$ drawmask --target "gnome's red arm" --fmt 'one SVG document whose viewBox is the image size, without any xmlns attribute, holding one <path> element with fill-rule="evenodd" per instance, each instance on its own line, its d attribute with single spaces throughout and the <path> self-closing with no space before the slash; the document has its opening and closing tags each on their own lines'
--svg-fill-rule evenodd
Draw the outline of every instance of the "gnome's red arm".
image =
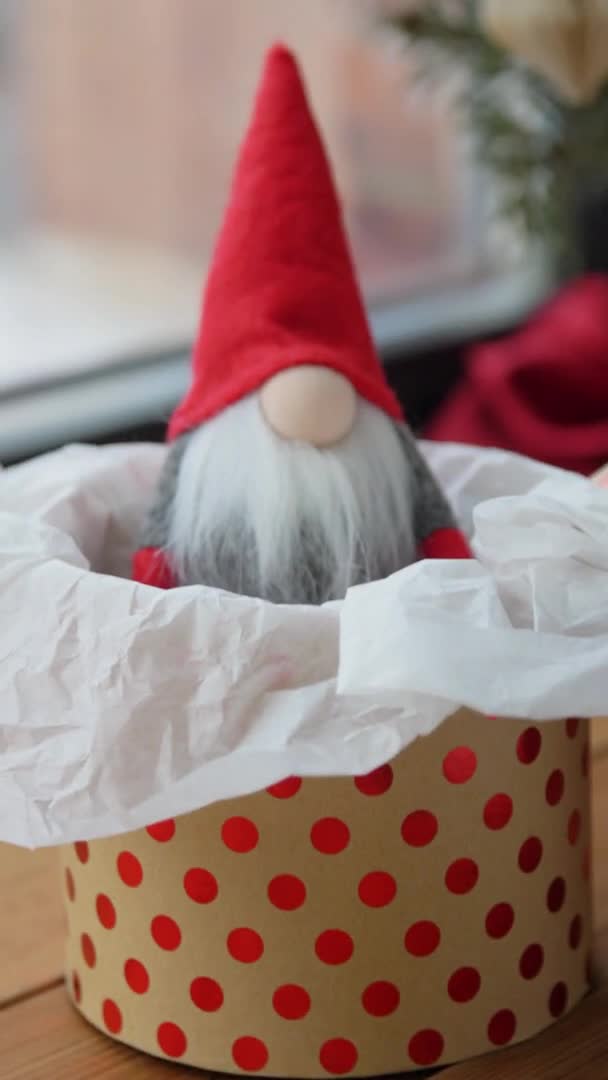
<svg viewBox="0 0 608 1080">
<path fill-rule="evenodd" d="M 186 440 L 182 439 L 171 444 L 161 469 L 153 502 L 148 511 L 139 538 L 140 547 L 135 552 L 132 558 L 132 579 L 138 582 L 164 589 L 176 588 L 179 583 L 172 569 L 165 550 L 168 542 L 168 526 L 170 511 L 175 495 L 182 458 L 187 444 Z"/>
<path fill-rule="evenodd" d="M 163 589 L 170 589 L 176 587 L 178 583 L 171 569 L 164 553 L 161 549 L 153 547 L 141 548 L 134 554 L 132 562 L 132 578 L 137 582 Z"/>
<path fill-rule="evenodd" d="M 411 468 L 411 486 L 413 498 L 413 519 L 414 531 L 420 557 L 431 559 L 467 559 L 473 557 L 468 541 L 456 524 L 452 510 L 433 473 L 423 456 L 412 433 L 405 425 L 400 425 L 399 430 L 405 454 Z"/>
<path fill-rule="evenodd" d="M 455 526 L 436 530 L 420 542 L 420 551 L 423 558 L 432 559 L 468 559 L 473 557 L 469 544 L 462 532 Z"/>
</svg>

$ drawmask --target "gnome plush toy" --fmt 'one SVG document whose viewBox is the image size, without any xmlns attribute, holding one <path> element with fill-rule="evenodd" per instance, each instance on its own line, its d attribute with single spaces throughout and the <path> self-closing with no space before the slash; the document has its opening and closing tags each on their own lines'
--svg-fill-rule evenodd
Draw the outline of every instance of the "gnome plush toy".
<svg viewBox="0 0 608 1080">
<path fill-rule="evenodd" d="M 374 349 L 346 238 L 331 172 L 294 57 L 278 45 L 268 54 L 250 126 L 238 157 L 231 195 L 207 280 L 190 390 L 169 423 L 169 451 L 133 568 L 136 580 L 161 587 L 200 584 L 281 603 L 318 604 L 343 597 L 349 586 L 385 577 L 421 557 L 462 558 L 471 554 L 442 493 L 418 449 Z"/>
</svg>

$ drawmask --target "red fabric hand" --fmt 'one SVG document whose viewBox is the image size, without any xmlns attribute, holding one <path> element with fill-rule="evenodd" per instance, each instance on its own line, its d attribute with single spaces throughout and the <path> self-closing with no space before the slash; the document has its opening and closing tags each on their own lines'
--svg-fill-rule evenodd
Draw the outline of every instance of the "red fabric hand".
<svg viewBox="0 0 608 1080">
<path fill-rule="evenodd" d="M 139 549 L 134 555 L 132 562 L 133 580 L 162 589 L 174 588 L 178 584 L 162 550 L 154 547 Z"/>
<path fill-rule="evenodd" d="M 430 559 L 469 559 L 474 556 L 465 537 L 457 527 L 438 529 L 424 540 L 421 545 L 422 557 Z"/>
</svg>

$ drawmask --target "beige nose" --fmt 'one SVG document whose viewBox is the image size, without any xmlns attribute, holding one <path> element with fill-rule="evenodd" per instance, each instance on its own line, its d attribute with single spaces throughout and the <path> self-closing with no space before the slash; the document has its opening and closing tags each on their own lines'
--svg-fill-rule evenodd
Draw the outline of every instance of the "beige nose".
<svg viewBox="0 0 608 1080">
<path fill-rule="evenodd" d="M 260 402 L 263 415 L 272 429 L 283 438 L 307 442 L 318 447 L 326 447 L 338 442 L 348 434 L 354 425 L 357 407 L 357 395 L 351 384 L 345 377 L 326 367 L 308 365 L 287 369 L 270 378 L 263 387 L 260 394 Z"/>
</svg>

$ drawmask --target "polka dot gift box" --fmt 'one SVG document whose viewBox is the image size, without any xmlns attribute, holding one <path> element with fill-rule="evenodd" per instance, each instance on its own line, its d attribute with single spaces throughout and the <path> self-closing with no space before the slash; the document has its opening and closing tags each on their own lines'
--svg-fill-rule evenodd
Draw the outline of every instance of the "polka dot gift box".
<svg viewBox="0 0 608 1080">
<path fill-rule="evenodd" d="M 256 794 L 230 800 L 111 839 L 77 843 L 63 849 L 64 877 L 69 926 L 68 981 L 74 1004 L 99 1029 L 150 1054 L 216 1071 L 291 1077 L 370 1076 L 441 1065 L 514 1044 L 539 1032 L 572 1009 L 587 991 L 590 935 L 588 724 L 574 717 L 541 725 L 491 719 L 464 709 L 388 763 L 365 776 L 329 779 L 289 777 Z"/>
</svg>

